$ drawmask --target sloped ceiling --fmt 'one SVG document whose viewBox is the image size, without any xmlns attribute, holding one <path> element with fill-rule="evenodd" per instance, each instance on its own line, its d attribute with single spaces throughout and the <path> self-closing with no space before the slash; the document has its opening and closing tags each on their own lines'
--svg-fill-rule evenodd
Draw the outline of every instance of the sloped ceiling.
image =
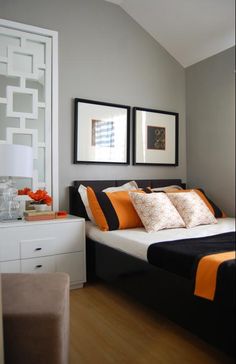
<svg viewBox="0 0 236 364">
<path fill-rule="evenodd" d="M 235 44 L 235 4 L 234 0 L 105 0 L 122 7 L 126 12 L 150 34 L 181 64 L 186 67 L 229 48 Z"/>
</svg>

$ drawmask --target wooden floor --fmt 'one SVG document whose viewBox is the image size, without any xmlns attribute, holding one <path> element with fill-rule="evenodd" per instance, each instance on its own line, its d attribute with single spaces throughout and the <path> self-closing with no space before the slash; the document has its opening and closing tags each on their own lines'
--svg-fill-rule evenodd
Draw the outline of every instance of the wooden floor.
<svg viewBox="0 0 236 364">
<path fill-rule="evenodd" d="M 166 364 L 192 364 L 235 363 L 233 360 L 180 327 L 169 321 L 155 312 L 146 308 L 135 302 L 126 296 L 114 290 L 109 286 L 102 283 L 96 283 L 88 285 L 81 289 L 71 291 L 71 301 L 70 364 Z"/>
</svg>

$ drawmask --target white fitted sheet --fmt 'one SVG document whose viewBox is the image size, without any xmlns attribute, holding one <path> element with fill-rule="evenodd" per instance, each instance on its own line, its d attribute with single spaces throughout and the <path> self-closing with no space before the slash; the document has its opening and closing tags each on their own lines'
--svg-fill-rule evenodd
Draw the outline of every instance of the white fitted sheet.
<svg viewBox="0 0 236 364">
<path fill-rule="evenodd" d="M 144 228 L 138 228 L 103 232 L 95 225 L 89 221 L 86 222 L 86 234 L 90 239 L 129 254 L 142 260 L 147 261 L 147 252 L 148 246 L 154 243 L 166 241 L 186 239 L 189 238 L 194 238 L 219 234 L 232 231 L 235 231 L 235 218 L 222 218 L 217 220 L 219 223 L 211 225 L 203 225 L 188 229 L 182 228 L 162 230 L 158 232 L 147 233 Z"/>
</svg>

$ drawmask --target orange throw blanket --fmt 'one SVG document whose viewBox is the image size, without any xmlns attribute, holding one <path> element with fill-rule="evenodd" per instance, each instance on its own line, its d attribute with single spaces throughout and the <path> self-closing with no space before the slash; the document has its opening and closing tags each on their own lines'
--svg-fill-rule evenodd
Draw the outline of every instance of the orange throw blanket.
<svg viewBox="0 0 236 364">
<path fill-rule="evenodd" d="M 220 265 L 222 263 L 229 260 L 235 259 L 235 251 L 228 251 L 230 252 L 219 253 L 205 256 L 199 261 L 197 269 L 195 284 L 195 289 L 194 294 L 201 297 L 211 300 L 215 300 L 214 299 L 216 288 L 217 276 L 217 272 Z"/>
</svg>

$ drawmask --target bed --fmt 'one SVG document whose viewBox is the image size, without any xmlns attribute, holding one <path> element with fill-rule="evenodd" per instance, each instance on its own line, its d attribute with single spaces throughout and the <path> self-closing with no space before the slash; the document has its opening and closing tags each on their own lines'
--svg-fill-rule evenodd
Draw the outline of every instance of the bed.
<svg viewBox="0 0 236 364">
<path fill-rule="evenodd" d="M 147 253 L 152 243 L 188 239 L 193 239 L 197 237 L 214 236 L 218 234 L 222 234 L 235 231 L 234 219 L 230 218 L 218 219 L 218 224 L 201 226 L 191 229 L 171 229 L 149 234 L 142 228 L 131 229 L 102 232 L 90 221 L 86 221 L 87 267 L 88 280 L 99 278 L 124 291 L 139 301 L 157 310 L 169 318 L 220 349 L 232 355 L 235 353 L 235 321 L 234 308 L 235 293 L 233 288 L 231 302 L 210 301 L 194 295 L 192 281 L 185 277 L 149 263 L 147 257 Z M 88 220 L 87 214 L 78 192 L 78 185 L 91 186 L 96 192 L 111 186 L 119 186 L 127 182 L 122 180 L 114 180 L 110 181 L 75 181 L 69 188 L 70 214 L 82 216 Z M 135 180 L 140 188 L 165 186 L 172 185 L 185 186 L 178 178 L 168 180 Z"/>
</svg>

